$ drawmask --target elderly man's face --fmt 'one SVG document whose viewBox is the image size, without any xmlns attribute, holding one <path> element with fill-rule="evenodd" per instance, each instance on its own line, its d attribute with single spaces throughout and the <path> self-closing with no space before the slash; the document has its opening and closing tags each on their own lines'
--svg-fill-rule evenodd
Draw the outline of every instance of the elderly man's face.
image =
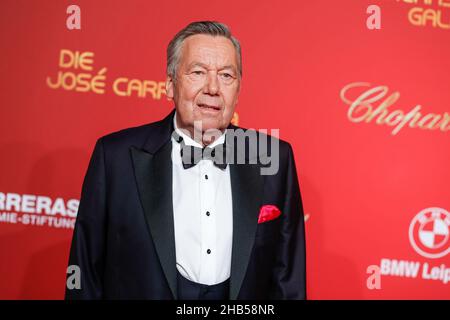
<svg viewBox="0 0 450 320">
<path fill-rule="evenodd" d="M 174 100 L 177 112 L 177 123 L 179 127 L 187 129 L 193 134 L 194 130 L 194 122 L 196 122 L 195 130 L 199 130 L 197 121 L 201 121 L 202 131 L 213 129 L 223 130 L 228 126 L 232 118 L 240 89 L 240 78 L 238 72 L 238 64 L 236 51 L 231 41 L 223 36 L 212 36 L 199 34 L 189 37 L 185 40 L 181 49 L 180 60 L 178 66 L 176 80 L 168 77 L 166 85 L 167 96 Z"/>
</svg>

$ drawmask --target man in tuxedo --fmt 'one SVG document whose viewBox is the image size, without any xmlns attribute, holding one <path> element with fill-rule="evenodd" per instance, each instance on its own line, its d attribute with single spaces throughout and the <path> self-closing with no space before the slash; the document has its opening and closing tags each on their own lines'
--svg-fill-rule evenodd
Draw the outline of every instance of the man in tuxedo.
<svg viewBox="0 0 450 320">
<path fill-rule="evenodd" d="M 288 143 L 252 130 L 244 130 L 230 124 L 239 95 L 242 73 L 240 44 L 225 25 L 215 22 L 203 21 L 191 23 L 174 37 L 167 48 L 167 97 L 174 101 L 175 109 L 163 120 L 138 127 L 127 129 L 104 136 L 97 140 L 83 184 L 81 198 L 70 252 L 69 265 L 78 266 L 81 273 L 81 288 L 66 289 L 66 299 L 187 299 L 191 300 L 242 299 L 306 299 L 305 248 L 303 210 L 292 148 Z M 277 162 L 275 170 L 267 171 L 267 159 Z M 240 145 L 234 132 L 244 132 L 246 137 Z M 260 148 L 267 141 L 268 148 Z"/>
</svg>

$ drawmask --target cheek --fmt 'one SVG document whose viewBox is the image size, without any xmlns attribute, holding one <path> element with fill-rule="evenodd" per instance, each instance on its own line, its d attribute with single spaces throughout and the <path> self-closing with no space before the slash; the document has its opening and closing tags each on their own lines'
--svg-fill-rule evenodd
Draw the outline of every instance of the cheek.
<svg viewBox="0 0 450 320">
<path fill-rule="evenodd" d="M 237 101 L 238 95 L 238 91 L 235 89 L 231 89 L 233 90 L 228 90 L 224 92 L 224 98 L 227 109 L 234 109 L 235 105 Z M 228 110 L 227 111 L 228 113 Z"/>
<path fill-rule="evenodd" d="M 182 96 L 184 100 L 189 101 L 194 101 L 197 96 L 202 90 L 202 86 L 198 83 L 190 81 L 186 81 L 180 89 L 181 96 Z"/>
</svg>

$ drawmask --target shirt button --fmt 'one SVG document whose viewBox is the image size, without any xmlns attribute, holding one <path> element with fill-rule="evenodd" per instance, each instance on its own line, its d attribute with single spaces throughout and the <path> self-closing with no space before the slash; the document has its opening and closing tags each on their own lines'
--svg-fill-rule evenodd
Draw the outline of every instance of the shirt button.
<svg viewBox="0 0 450 320">
<path fill-rule="evenodd" d="M 209 249 L 207 249 L 207 254 L 210 254 L 211 252 L 211 250 Z"/>
<path fill-rule="evenodd" d="M 205 179 L 207 180 L 208 179 L 208 175 L 205 175 Z"/>
<path fill-rule="evenodd" d="M 210 212 L 208 210 L 206 213 L 207 216 L 210 216 Z"/>
</svg>

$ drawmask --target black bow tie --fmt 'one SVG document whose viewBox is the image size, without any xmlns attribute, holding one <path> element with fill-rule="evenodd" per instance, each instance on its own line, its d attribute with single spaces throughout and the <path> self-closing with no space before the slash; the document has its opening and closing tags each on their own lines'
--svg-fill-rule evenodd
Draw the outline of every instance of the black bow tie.
<svg viewBox="0 0 450 320">
<path fill-rule="evenodd" d="M 202 148 L 189 145 L 186 145 L 183 139 L 180 135 L 174 131 L 173 136 L 178 143 L 180 143 L 181 147 L 180 153 L 184 169 L 187 169 L 196 166 L 200 160 L 211 160 L 215 166 L 223 170 L 227 168 L 226 157 L 226 152 L 225 143 L 220 144 L 213 148 L 207 147 Z"/>
</svg>

